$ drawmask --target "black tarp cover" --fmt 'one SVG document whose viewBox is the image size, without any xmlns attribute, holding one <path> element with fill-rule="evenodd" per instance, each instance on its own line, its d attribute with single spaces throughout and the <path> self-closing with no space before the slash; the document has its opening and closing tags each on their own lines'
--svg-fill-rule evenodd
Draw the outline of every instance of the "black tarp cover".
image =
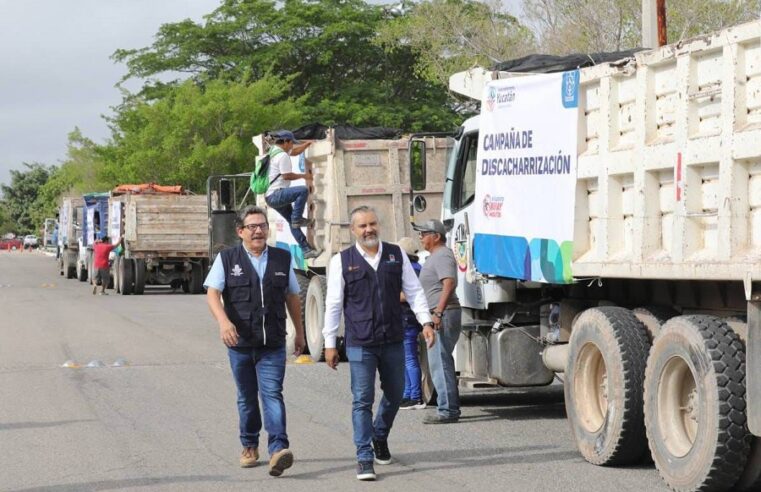
<svg viewBox="0 0 761 492">
<path fill-rule="evenodd" d="M 301 127 L 293 131 L 295 137 L 300 140 L 318 140 L 326 138 L 326 133 L 328 128 L 333 128 L 335 132 L 336 137 L 341 140 L 368 140 L 391 139 L 396 139 L 400 138 L 402 134 L 402 130 L 393 128 L 373 127 L 365 128 L 361 128 L 349 125 L 335 125 L 331 127 L 318 123 L 313 123 Z"/>
<path fill-rule="evenodd" d="M 526 56 L 518 59 L 502 62 L 494 66 L 494 70 L 498 71 L 528 73 L 552 73 L 568 71 L 595 65 L 602 63 L 617 61 L 633 57 L 636 52 L 641 51 L 641 48 L 616 52 L 583 54 L 573 54 L 564 56 L 544 55 L 535 54 Z"/>
</svg>

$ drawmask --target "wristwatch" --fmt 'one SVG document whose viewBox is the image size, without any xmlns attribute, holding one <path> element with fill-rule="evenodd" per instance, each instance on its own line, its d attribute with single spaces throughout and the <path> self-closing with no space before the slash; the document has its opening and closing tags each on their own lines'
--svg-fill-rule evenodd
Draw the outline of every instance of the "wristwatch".
<svg viewBox="0 0 761 492">
<path fill-rule="evenodd" d="M 443 317 L 443 312 L 439 311 L 433 311 L 433 315 L 438 317 L 441 318 Z"/>
</svg>

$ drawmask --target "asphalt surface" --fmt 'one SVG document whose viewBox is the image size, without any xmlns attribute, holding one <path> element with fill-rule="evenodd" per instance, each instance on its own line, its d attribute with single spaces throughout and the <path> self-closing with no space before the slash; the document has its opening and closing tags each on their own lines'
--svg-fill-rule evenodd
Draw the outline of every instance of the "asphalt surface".
<svg viewBox="0 0 761 492">
<path fill-rule="evenodd" d="M 463 416 L 458 425 L 424 426 L 421 418 L 434 410 L 400 411 L 388 444 L 397 463 L 375 467 L 380 479 L 374 483 L 359 483 L 354 476 L 355 458 L 351 435 L 351 396 L 346 362 L 335 373 L 323 364 L 288 364 L 285 388 L 289 435 L 296 462 L 281 478 L 270 478 L 265 464 L 251 469 L 239 469 L 236 394 L 226 355 L 203 297 L 172 293 L 168 289 L 147 287 L 145 296 L 93 296 L 88 285 L 58 276 L 54 259 L 41 253 L 0 252 L 0 491 L 93 491 L 97 490 L 232 491 L 265 488 L 269 491 L 373 490 L 584 491 L 641 491 L 666 490 L 652 465 L 623 468 L 603 468 L 587 464 L 576 451 L 565 415 L 561 385 L 535 389 L 464 391 Z M 61 367 L 70 360 L 80 368 Z"/>
</svg>

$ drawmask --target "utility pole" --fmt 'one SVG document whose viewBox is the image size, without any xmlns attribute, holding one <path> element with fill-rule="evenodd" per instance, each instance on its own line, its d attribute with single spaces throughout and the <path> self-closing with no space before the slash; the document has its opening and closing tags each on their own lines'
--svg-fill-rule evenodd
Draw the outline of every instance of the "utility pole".
<svg viewBox="0 0 761 492">
<path fill-rule="evenodd" d="M 667 44 L 667 26 L 666 17 L 665 0 L 642 0 L 642 46 L 645 48 L 655 48 Z"/>
</svg>

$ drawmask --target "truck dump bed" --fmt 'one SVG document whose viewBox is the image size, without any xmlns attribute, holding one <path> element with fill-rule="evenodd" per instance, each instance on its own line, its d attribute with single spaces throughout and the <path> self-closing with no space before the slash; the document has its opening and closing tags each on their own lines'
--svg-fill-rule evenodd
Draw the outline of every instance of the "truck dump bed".
<svg viewBox="0 0 761 492">
<path fill-rule="evenodd" d="M 207 257 L 209 248 L 207 204 L 205 195 L 155 194 L 126 194 L 111 199 L 122 203 L 123 231 L 127 250 L 130 257 L 170 257 L 174 258 L 193 257 Z"/>
<path fill-rule="evenodd" d="M 719 279 L 748 281 L 761 279 L 761 22 L 752 22 L 674 46 L 638 53 L 630 63 L 601 65 L 581 70 L 578 147 L 579 151 L 576 201 L 573 276 L 670 279 Z"/>
<path fill-rule="evenodd" d="M 315 220 L 315 225 L 307 231 L 307 238 L 325 253 L 309 265 L 316 267 L 326 267 L 331 256 L 353 243 L 349 228 L 350 211 L 356 207 L 366 205 L 374 207 L 378 213 L 381 226 L 381 240 L 393 242 L 404 236 L 416 236 L 410 225 L 410 180 L 408 162 L 408 139 L 382 140 L 338 140 L 330 129 L 326 139 L 317 141 L 306 150 L 306 159 L 311 161 L 315 177 L 308 204 L 310 214 Z M 446 160 L 450 143 L 444 138 L 427 138 L 427 166 L 426 189 L 421 194 L 427 199 L 427 209 L 415 215 L 416 222 L 439 217 L 445 178 Z"/>
</svg>

